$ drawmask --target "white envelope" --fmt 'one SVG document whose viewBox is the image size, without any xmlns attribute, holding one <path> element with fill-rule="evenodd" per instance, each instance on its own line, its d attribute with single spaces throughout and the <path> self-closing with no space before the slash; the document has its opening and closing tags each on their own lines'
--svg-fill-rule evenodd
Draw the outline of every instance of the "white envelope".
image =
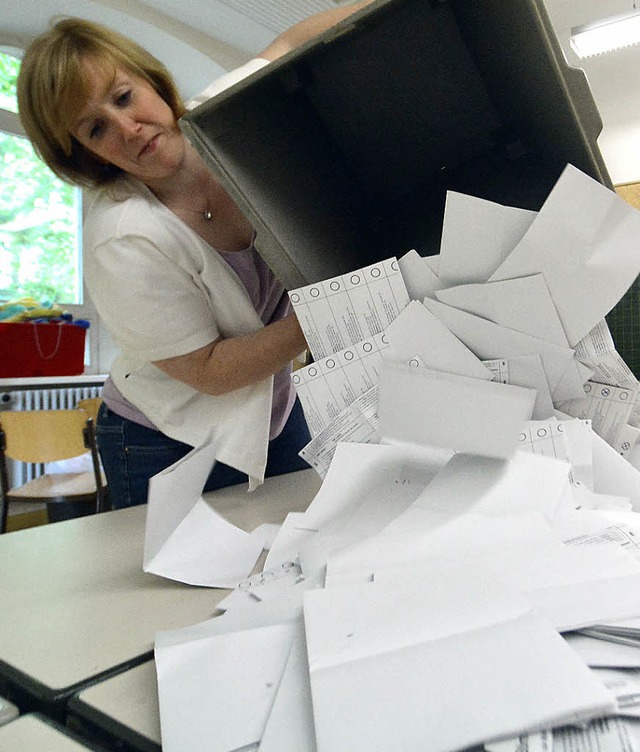
<svg viewBox="0 0 640 752">
<path fill-rule="evenodd" d="M 260 741 L 290 652 L 295 631 L 295 622 L 230 632 L 183 644 L 180 651 L 182 682 L 174 681 L 172 686 L 162 685 L 163 700 L 160 707 L 163 749 L 169 752 L 233 752 Z M 170 701 L 171 716 L 179 719 L 179 723 L 162 722 L 162 713 Z M 183 682 L 188 678 L 188 690 Z"/>
<path fill-rule="evenodd" d="M 382 354 L 384 359 L 405 363 L 415 356 L 420 358 L 424 366 L 435 370 L 458 374 L 485 380 L 489 380 L 491 375 L 476 355 L 464 344 L 420 302 L 412 301 L 387 328 L 385 333 L 389 346 Z"/>
<path fill-rule="evenodd" d="M 431 297 L 436 289 L 440 289 L 443 285 L 435 272 L 427 262 L 415 250 L 411 250 L 402 257 L 398 259 L 398 265 L 406 286 L 410 300 L 416 300 L 420 301 L 427 297 Z"/>
<path fill-rule="evenodd" d="M 440 256 L 439 276 L 445 286 L 485 282 L 517 245 L 536 217 L 536 212 L 502 205 L 486 200 L 448 190 L 446 198 Z"/>
<path fill-rule="evenodd" d="M 215 449 L 210 444 L 195 449 L 175 464 L 153 477 L 150 482 L 147 510 L 143 564 L 144 571 L 190 584 L 213 587 L 234 587 L 250 573 L 263 549 L 263 542 L 258 538 L 232 525 L 202 499 L 201 492 L 214 463 Z"/>
<path fill-rule="evenodd" d="M 540 354 L 554 402 L 555 403 L 582 396 L 583 392 L 582 386 L 583 382 L 576 370 L 573 350 L 559 346 L 544 340 L 501 326 L 433 300 L 425 299 L 424 304 L 436 317 L 478 357 L 482 360 L 505 358 L 521 355 Z"/>
<path fill-rule="evenodd" d="M 435 292 L 435 298 L 441 302 L 498 324 L 554 343 L 562 347 L 568 347 L 568 342 L 558 314 L 542 274 L 537 274 L 526 277 L 479 284 L 470 284 L 453 287 Z"/>
<path fill-rule="evenodd" d="M 460 376 L 441 373 L 432 374 L 425 369 L 413 369 L 389 363 L 383 365 L 380 375 L 379 410 L 379 429 L 383 442 L 392 443 L 396 442 L 438 447 L 466 453 L 505 459 L 515 451 L 519 431 L 523 423 L 531 418 L 536 395 L 533 390 Z"/>
<path fill-rule="evenodd" d="M 636 247 L 640 234 L 640 213 L 614 192 L 569 164 L 565 169 L 520 243 L 490 277 L 490 281 L 509 279 L 539 273 L 543 274 L 557 309 L 570 345 L 575 346 L 617 303 L 640 273 L 640 255 Z"/>
<path fill-rule="evenodd" d="M 469 572 L 465 567 L 406 580 L 387 589 L 373 583 L 359 587 L 343 587 L 307 593 L 303 601 L 318 752 L 388 752 L 393 749 L 427 749 L 431 752 L 451 752 L 494 738 L 502 738 L 526 731 L 595 717 L 611 712 L 614 700 L 545 620 L 534 615 L 522 598 L 505 590 L 483 572 Z"/>
<path fill-rule="evenodd" d="M 316 744 L 306 643 L 302 624 L 297 629 L 286 666 L 260 742 L 260 752 L 316 752 Z"/>
<path fill-rule="evenodd" d="M 302 595 L 305 590 L 320 587 L 318 580 L 308 579 L 291 587 L 279 597 L 256 603 L 253 608 L 233 610 L 215 618 L 180 629 L 163 631 L 156 635 L 155 652 L 163 748 L 164 752 L 199 752 L 212 752 L 214 744 L 223 739 L 226 744 L 233 745 L 262 732 L 269 716 L 296 629 L 302 618 Z M 226 693 L 229 699 L 222 701 L 229 714 L 221 723 L 230 727 L 220 734 L 220 708 L 211 706 L 217 702 L 217 693 Z M 224 684 L 222 670 L 218 671 L 218 657 L 228 670 Z M 262 695 L 256 704 L 249 704 L 249 696 Z"/>
</svg>

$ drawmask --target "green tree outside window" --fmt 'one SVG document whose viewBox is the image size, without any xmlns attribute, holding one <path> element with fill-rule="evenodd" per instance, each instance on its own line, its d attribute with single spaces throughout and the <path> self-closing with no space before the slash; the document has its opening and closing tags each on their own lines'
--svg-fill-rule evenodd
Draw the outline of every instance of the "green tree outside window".
<svg viewBox="0 0 640 752">
<path fill-rule="evenodd" d="M 4 128 L 0 118 L 0 300 L 14 300 L 29 296 L 40 302 L 67 304 L 81 303 L 80 266 L 80 190 L 61 182 L 36 155 L 27 139 Z M 0 53 L 0 108 L 9 112 L 17 112 L 15 93 L 20 60 L 10 54 Z"/>
</svg>

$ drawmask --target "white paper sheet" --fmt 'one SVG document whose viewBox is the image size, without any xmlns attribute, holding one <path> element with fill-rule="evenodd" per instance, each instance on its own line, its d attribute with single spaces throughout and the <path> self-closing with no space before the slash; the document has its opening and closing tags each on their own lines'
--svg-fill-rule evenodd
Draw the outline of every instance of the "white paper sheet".
<svg viewBox="0 0 640 752">
<path fill-rule="evenodd" d="M 494 743 L 485 746 L 486 752 L 638 752 L 640 739 L 637 728 L 621 718 L 610 717 L 595 720 L 582 727 L 571 726 L 524 736 L 500 743 Z"/>
<path fill-rule="evenodd" d="M 542 274 L 536 274 L 531 276 L 481 284 L 472 284 L 453 287 L 434 292 L 435 298 L 439 301 L 498 324 L 554 343 L 562 347 L 569 347 L 568 342 L 558 314 Z"/>
<path fill-rule="evenodd" d="M 214 462 L 215 450 L 211 445 L 195 449 L 179 461 L 152 478 L 150 484 L 146 523 L 143 565 L 144 571 L 190 584 L 213 587 L 234 587 L 251 572 L 263 548 L 263 542 L 258 538 L 232 525 L 202 499 L 201 493 Z"/>
<path fill-rule="evenodd" d="M 426 297 L 431 297 L 436 289 L 440 289 L 443 285 L 428 260 L 421 257 L 415 250 L 411 250 L 406 254 L 398 259 L 398 265 L 407 289 L 410 300 L 416 300 L 421 301 Z"/>
<path fill-rule="evenodd" d="M 568 371 L 574 364 L 574 352 L 569 348 L 563 348 L 541 339 L 506 328 L 433 300 L 425 299 L 424 304 L 457 337 L 478 357 L 482 360 L 509 358 L 513 356 L 539 354 L 541 358 L 554 402 L 582 396 L 582 381 L 577 372 Z M 574 378 L 562 384 L 564 376 L 574 374 Z"/>
<path fill-rule="evenodd" d="M 532 416 L 533 420 L 543 420 L 554 415 L 554 408 L 550 390 L 540 355 L 535 354 L 510 357 L 506 359 L 483 361 L 483 363 L 493 375 L 491 380 L 535 390 L 536 396 Z"/>
<path fill-rule="evenodd" d="M 568 483 L 568 466 L 554 459 L 518 453 L 508 462 L 456 454 L 434 478 L 407 511 L 399 516 L 378 535 L 333 555 L 328 563 L 327 582 L 348 572 L 362 572 L 362 579 L 366 581 L 383 568 L 423 560 L 425 555 L 456 558 L 461 561 L 498 550 L 542 547 L 554 543 L 560 548 L 560 542 L 544 518 L 554 515 Z"/>
<path fill-rule="evenodd" d="M 576 632 L 563 635 L 566 642 L 581 658 L 587 666 L 598 667 L 640 668 L 640 649 L 616 642 L 586 636 Z"/>
<path fill-rule="evenodd" d="M 517 245 L 536 217 L 536 212 L 506 206 L 453 191 L 447 191 L 438 275 L 446 286 L 485 282 Z"/>
<path fill-rule="evenodd" d="M 588 381 L 584 386 L 584 394 L 581 398 L 562 403 L 557 407 L 567 414 L 583 420 L 590 420 L 594 431 L 623 456 L 636 442 L 630 443 L 628 425 L 629 419 L 639 392 L 638 386 L 632 388 L 611 386 Z"/>
<path fill-rule="evenodd" d="M 592 372 L 592 380 L 601 383 L 630 388 L 638 387 L 638 381 L 630 369 L 615 349 L 614 343 L 606 321 L 602 320 L 581 340 L 574 346 L 577 359 L 588 366 Z"/>
<path fill-rule="evenodd" d="M 518 387 L 441 373 L 431 373 L 423 369 L 412 369 L 388 363 L 381 368 L 379 402 L 379 433 L 386 443 L 398 442 L 420 445 L 432 446 L 491 457 L 505 458 L 514 453 L 520 427 L 531 417 L 536 392 Z"/>
<path fill-rule="evenodd" d="M 260 743 L 260 752 L 316 752 L 316 746 L 307 652 L 304 631 L 300 625 L 297 629 L 287 663 L 270 713 Z"/>
<path fill-rule="evenodd" d="M 317 580 L 306 579 L 288 589 L 277 598 L 256 603 L 253 608 L 233 610 L 212 619 L 180 629 L 161 632 L 156 635 L 155 652 L 163 748 L 164 752 L 200 752 L 212 752 L 214 743 L 233 743 L 261 732 L 266 722 L 288 656 L 287 635 L 292 639 L 297 625 L 302 621 L 302 592 L 321 586 Z M 212 702 L 217 702 L 216 692 L 223 692 L 222 680 L 223 672 L 218 673 L 218 664 L 214 657 L 219 653 L 222 666 L 227 665 L 233 686 L 229 691 L 229 702 L 232 696 L 237 702 L 222 721 L 218 715 L 222 707 L 211 707 Z M 261 694 L 260 703 L 248 705 L 244 690 Z M 240 655 L 229 651 L 244 647 L 248 650 Z M 245 671 L 249 683 L 245 689 L 242 679 Z M 220 734 L 220 723 L 231 726 Z M 239 728 L 246 719 L 247 729 Z M 241 635 L 237 641 L 233 634 Z M 261 677 L 265 681 L 259 686 Z"/>
<path fill-rule="evenodd" d="M 180 655 L 184 671 L 188 671 L 190 692 L 186 693 L 178 683 L 165 689 L 165 704 L 169 691 L 174 715 L 180 718 L 180 727 L 174 736 L 172 726 L 162 726 L 163 749 L 196 752 L 230 752 L 260 741 L 292 644 L 295 625 L 282 624 L 252 629 L 243 630 L 211 637 L 207 640 L 184 644 Z M 199 703 L 193 703 L 192 693 L 197 693 L 201 698 Z M 207 725 L 202 724 L 202 716 L 208 717 Z"/>
<path fill-rule="evenodd" d="M 491 578 L 464 569 L 420 578 L 419 584 L 408 581 L 401 587 L 382 588 L 373 583 L 357 588 L 344 587 L 307 593 L 304 606 L 315 724 L 319 752 L 381 751 L 426 748 L 433 752 L 450 752 L 482 741 L 563 722 L 597 716 L 609 712 L 614 702 L 609 694 L 548 624 L 528 611 L 528 605 L 518 597 L 504 592 Z M 393 676 L 402 676 L 402 692 L 392 681 Z"/>
<path fill-rule="evenodd" d="M 324 478 L 331 464 L 338 443 L 379 443 L 378 422 L 378 395 L 379 389 L 376 385 L 359 397 L 345 409 L 301 450 L 299 454 L 310 466 L 314 468 L 320 477 Z"/>
<path fill-rule="evenodd" d="M 559 314 L 570 345 L 574 346 L 593 329 L 620 299 L 640 273 L 640 256 L 637 252 L 637 239 L 640 235 L 640 213 L 614 192 L 568 164 L 521 241 L 492 275 L 490 281 L 508 279 L 539 273 L 543 274 Z"/>
<path fill-rule="evenodd" d="M 591 437 L 592 441 L 594 486 L 593 490 L 597 493 L 608 494 L 624 497 L 628 497 L 635 512 L 640 511 L 640 471 L 634 467 L 622 457 L 608 444 L 593 431 Z"/>
<path fill-rule="evenodd" d="M 389 346 L 383 353 L 384 359 L 406 363 L 414 356 L 418 356 L 424 366 L 434 370 L 458 374 L 484 380 L 490 380 L 490 374 L 480 360 L 458 339 L 420 302 L 412 301 L 387 328 L 385 333 Z"/>
<path fill-rule="evenodd" d="M 318 360 L 383 332 L 410 300 L 396 258 L 392 258 L 358 270 L 292 291 L 289 296 L 314 359 Z"/>
<path fill-rule="evenodd" d="M 358 398 L 377 385 L 384 352 L 389 345 L 386 334 L 382 333 L 297 370 L 292 373 L 292 381 L 302 404 L 306 420 L 313 438 L 323 430 Z"/>
</svg>

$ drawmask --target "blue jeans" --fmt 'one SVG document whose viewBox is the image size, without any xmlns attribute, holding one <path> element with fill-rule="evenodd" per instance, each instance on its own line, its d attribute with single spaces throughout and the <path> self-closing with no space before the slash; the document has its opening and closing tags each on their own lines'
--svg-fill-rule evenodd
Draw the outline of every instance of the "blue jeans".
<svg viewBox="0 0 640 752">
<path fill-rule="evenodd" d="M 103 403 L 99 412 L 96 429 L 96 438 L 108 485 L 110 502 L 113 508 L 120 508 L 147 503 L 149 479 L 162 470 L 172 465 L 192 450 L 191 446 L 170 438 L 162 433 L 137 424 L 114 413 Z M 269 443 L 268 458 L 265 472 L 266 476 L 278 475 L 309 468 L 308 464 L 297 454 L 311 439 L 300 402 L 297 398 L 290 416 L 280 435 Z M 222 463 L 215 463 L 203 490 L 208 491 L 249 481 L 247 475 Z"/>
</svg>

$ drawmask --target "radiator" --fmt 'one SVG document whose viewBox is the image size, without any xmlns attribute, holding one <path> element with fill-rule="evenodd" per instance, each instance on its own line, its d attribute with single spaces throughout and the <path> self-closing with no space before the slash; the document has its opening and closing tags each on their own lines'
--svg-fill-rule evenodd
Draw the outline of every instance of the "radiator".
<svg viewBox="0 0 640 752">
<path fill-rule="evenodd" d="M 59 387 L 44 389 L 24 389 L 5 392 L 0 396 L 1 410 L 38 410 L 61 409 L 74 409 L 80 400 L 102 396 L 102 385 L 92 385 L 90 386 L 66 387 Z M 16 487 L 33 479 L 44 473 L 44 465 L 17 462 L 12 460 L 7 461 L 10 487 Z"/>
</svg>

